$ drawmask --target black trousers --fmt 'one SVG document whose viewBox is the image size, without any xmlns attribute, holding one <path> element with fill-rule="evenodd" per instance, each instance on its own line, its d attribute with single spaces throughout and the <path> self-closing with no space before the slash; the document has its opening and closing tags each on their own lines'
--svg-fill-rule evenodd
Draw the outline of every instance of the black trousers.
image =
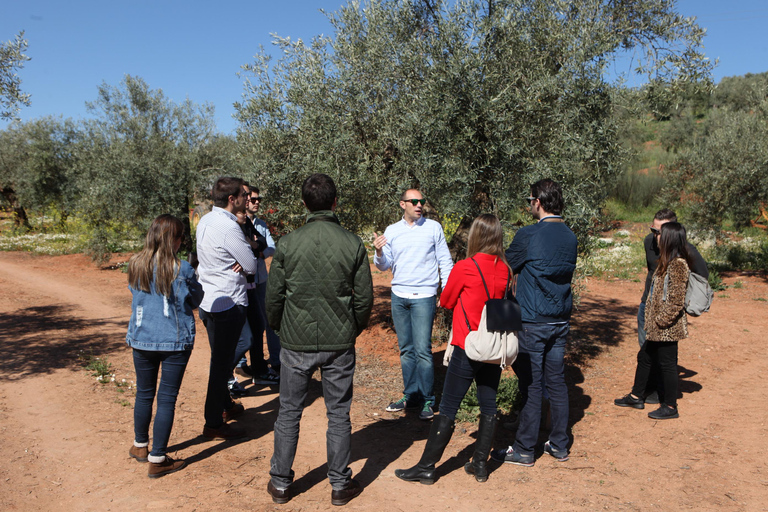
<svg viewBox="0 0 768 512">
<path fill-rule="evenodd" d="M 656 366 L 660 367 L 663 389 L 659 389 L 659 396 L 660 402 L 675 408 L 678 392 L 678 342 L 659 342 L 647 340 L 638 353 L 637 360 L 637 366 L 632 394 L 639 397 L 644 396 L 652 367 Z"/>
</svg>

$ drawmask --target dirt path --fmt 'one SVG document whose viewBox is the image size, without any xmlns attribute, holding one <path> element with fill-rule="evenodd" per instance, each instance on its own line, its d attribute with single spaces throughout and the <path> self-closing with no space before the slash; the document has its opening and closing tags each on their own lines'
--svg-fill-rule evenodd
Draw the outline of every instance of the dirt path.
<svg viewBox="0 0 768 512">
<path fill-rule="evenodd" d="M 691 321 L 691 338 L 680 344 L 681 384 L 680 419 L 660 423 L 647 418 L 644 411 L 620 409 L 611 403 L 630 389 L 636 350 L 635 315 L 642 283 L 592 281 L 575 319 L 568 366 L 573 444 L 570 462 L 560 464 L 544 454 L 533 468 L 494 465 L 488 483 L 478 484 L 460 469 L 471 453 L 474 425 L 460 425 L 439 468 L 440 480 L 431 487 L 397 481 L 392 470 L 414 464 L 419 458 L 429 426 L 412 416 L 400 417 L 380 411 L 399 390 L 396 341 L 388 325 L 388 274 L 376 274 L 375 324 L 360 338 L 356 398 L 353 407 L 353 471 L 366 490 L 346 507 L 350 510 L 443 511 L 512 510 L 768 510 L 768 473 L 765 443 L 768 432 L 768 405 L 762 379 L 767 377 L 768 283 L 763 277 L 738 276 L 745 286 L 727 290 L 708 315 Z M 325 477 L 325 413 L 319 386 L 313 386 L 304 418 L 296 465 L 298 495 L 288 505 L 274 505 L 265 491 L 277 401 L 274 389 L 254 389 L 243 401 L 248 410 L 239 423 L 248 429 L 251 439 L 238 443 L 208 442 L 200 437 L 209 351 L 202 326 L 180 394 L 170 450 L 174 456 L 189 460 L 187 469 L 157 480 L 148 480 L 145 466 L 126 456 L 132 439 L 132 393 L 110 384 L 100 384 L 83 369 L 81 354 L 105 355 L 113 365 L 117 381 L 134 379 L 130 352 L 123 342 L 131 303 L 124 273 L 94 268 L 83 256 L 37 257 L 20 253 L 0 253 L 0 461 L 0 510 L 113 511 L 169 509 L 188 510 L 329 510 L 330 488 Z M 511 443 L 514 433 L 499 428 L 497 446 Z"/>
</svg>

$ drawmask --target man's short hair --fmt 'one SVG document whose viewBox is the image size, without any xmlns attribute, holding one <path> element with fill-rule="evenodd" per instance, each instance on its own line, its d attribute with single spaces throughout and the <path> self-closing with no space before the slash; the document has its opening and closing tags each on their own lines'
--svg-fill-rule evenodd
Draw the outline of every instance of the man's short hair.
<svg viewBox="0 0 768 512">
<path fill-rule="evenodd" d="M 677 222 L 677 218 L 675 213 L 673 210 L 666 208 L 657 211 L 654 217 L 654 220 L 662 221 Z"/>
<path fill-rule="evenodd" d="M 413 191 L 420 192 L 418 193 L 422 195 L 423 198 L 423 194 L 418 189 L 414 188 L 411 188 L 404 190 L 400 197 L 399 201 L 404 201 L 407 199 L 408 193 L 408 192 Z"/>
<path fill-rule="evenodd" d="M 542 210 L 546 212 L 555 215 L 561 215 L 564 205 L 562 190 L 559 184 L 550 179 L 542 179 L 531 185 L 531 196 L 540 200 Z"/>
<path fill-rule="evenodd" d="M 334 182 L 331 177 L 325 174 L 315 173 L 308 177 L 304 182 L 302 186 L 302 198 L 306 206 L 310 212 L 322 210 L 330 210 L 337 196 L 337 190 Z"/>
<path fill-rule="evenodd" d="M 258 195 L 260 191 L 258 187 L 249 185 L 246 183 L 247 187 L 248 186 L 250 194 L 251 193 L 255 193 Z"/>
<path fill-rule="evenodd" d="M 228 198 L 233 195 L 236 196 L 241 195 L 243 190 L 244 180 L 240 178 L 230 177 L 219 177 L 215 183 L 212 190 L 212 197 L 214 205 L 221 208 L 226 208 L 228 204 Z"/>
</svg>

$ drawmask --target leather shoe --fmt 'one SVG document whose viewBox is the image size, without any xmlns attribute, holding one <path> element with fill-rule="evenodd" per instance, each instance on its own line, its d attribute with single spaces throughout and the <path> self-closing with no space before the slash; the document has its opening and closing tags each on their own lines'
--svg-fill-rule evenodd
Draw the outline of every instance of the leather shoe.
<svg viewBox="0 0 768 512">
<path fill-rule="evenodd" d="M 204 437 L 216 440 L 227 440 L 238 439 L 246 437 L 245 431 L 227 424 L 223 424 L 219 427 L 215 428 L 204 426 L 203 435 Z"/>
<path fill-rule="evenodd" d="M 148 462 L 148 455 L 149 451 L 148 446 L 141 447 L 137 447 L 133 444 L 129 450 L 129 456 L 135 459 L 139 462 Z"/>
<path fill-rule="evenodd" d="M 234 419 L 238 417 L 244 413 L 245 409 L 241 402 L 233 401 L 233 405 L 231 408 L 223 410 L 222 418 L 225 423 Z"/>
<path fill-rule="evenodd" d="M 272 498 L 273 502 L 279 504 L 284 504 L 291 500 L 292 496 L 291 494 L 290 487 L 285 489 L 281 490 L 275 487 L 270 479 L 267 486 L 267 490 Z"/>
<path fill-rule="evenodd" d="M 351 479 L 345 488 L 340 490 L 332 490 L 332 496 L 331 503 L 336 506 L 341 506 L 345 505 L 354 498 L 358 496 L 362 492 L 362 488 L 359 482 L 353 479 Z"/>
</svg>

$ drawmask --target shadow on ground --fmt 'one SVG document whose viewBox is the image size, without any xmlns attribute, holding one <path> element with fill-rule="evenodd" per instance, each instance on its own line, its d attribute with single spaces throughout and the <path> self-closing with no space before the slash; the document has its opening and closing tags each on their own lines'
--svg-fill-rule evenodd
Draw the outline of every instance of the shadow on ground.
<svg viewBox="0 0 768 512">
<path fill-rule="evenodd" d="M 78 318 L 76 309 L 67 305 L 52 305 L 20 309 L 0 316 L 0 380 L 17 380 L 32 375 L 50 373 L 58 369 L 71 367 L 82 364 L 78 359 L 84 355 L 107 353 L 125 344 L 123 338 L 114 334 L 126 328 L 124 318 L 118 319 L 109 318 L 96 320 Z"/>
</svg>

